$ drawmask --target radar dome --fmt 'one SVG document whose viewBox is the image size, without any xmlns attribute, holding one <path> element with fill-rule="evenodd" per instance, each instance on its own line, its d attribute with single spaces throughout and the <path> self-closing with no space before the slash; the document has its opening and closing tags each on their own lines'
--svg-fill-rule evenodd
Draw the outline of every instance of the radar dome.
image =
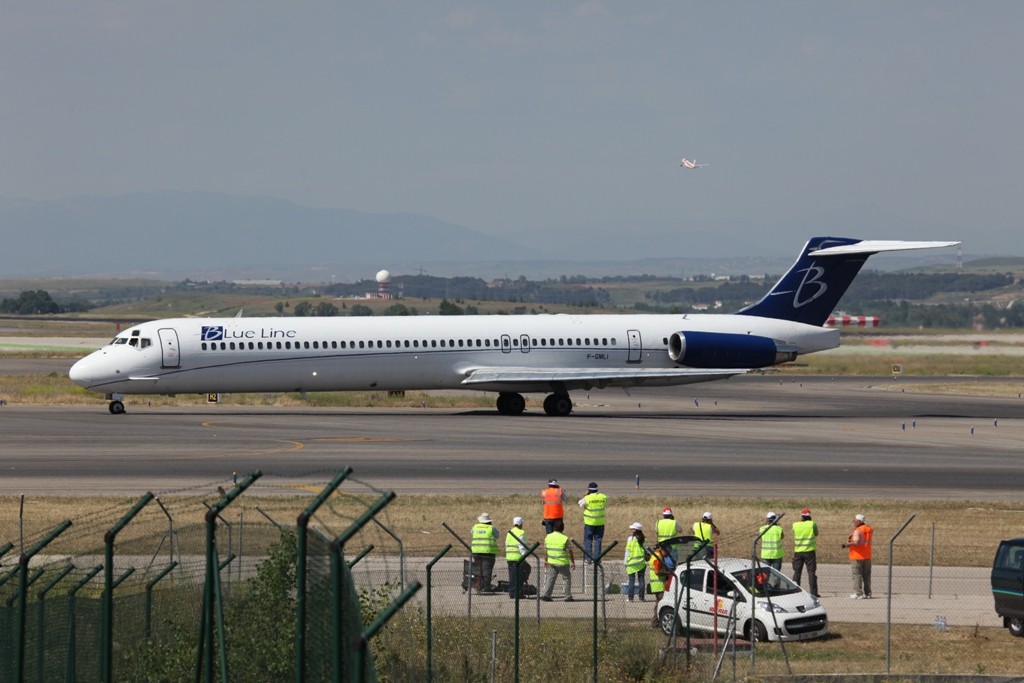
<svg viewBox="0 0 1024 683">
<path fill-rule="evenodd" d="M 377 284 L 385 284 L 390 282 L 391 278 L 390 274 L 388 270 L 380 270 L 375 277 Z"/>
</svg>

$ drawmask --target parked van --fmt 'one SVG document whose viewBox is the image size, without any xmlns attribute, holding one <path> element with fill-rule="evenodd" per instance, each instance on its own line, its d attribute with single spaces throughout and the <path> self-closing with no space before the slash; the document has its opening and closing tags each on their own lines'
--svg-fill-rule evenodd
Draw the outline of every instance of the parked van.
<svg viewBox="0 0 1024 683">
<path fill-rule="evenodd" d="M 1003 618 L 1004 625 L 1012 635 L 1019 637 L 1024 636 L 1024 537 L 1001 542 L 994 559 L 991 576 L 991 584 L 997 615 Z"/>
</svg>

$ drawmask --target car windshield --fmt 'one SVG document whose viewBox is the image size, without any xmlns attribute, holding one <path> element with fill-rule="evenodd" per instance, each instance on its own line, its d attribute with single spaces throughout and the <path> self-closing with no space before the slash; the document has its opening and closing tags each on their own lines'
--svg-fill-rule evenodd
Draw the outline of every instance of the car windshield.
<svg viewBox="0 0 1024 683">
<path fill-rule="evenodd" d="M 801 592 L 801 588 L 781 573 L 769 567 L 764 566 L 756 569 L 753 579 L 753 595 L 758 597 L 768 595 L 775 596 Z M 750 569 L 732 572 L 732 577 L 747 590 L 751 591 L 752 586 Z"/>
</svg>

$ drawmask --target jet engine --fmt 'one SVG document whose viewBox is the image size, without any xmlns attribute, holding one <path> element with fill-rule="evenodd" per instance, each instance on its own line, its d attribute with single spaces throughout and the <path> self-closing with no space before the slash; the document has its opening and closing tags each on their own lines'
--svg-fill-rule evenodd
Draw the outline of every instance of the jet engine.
<svg viewBox="0 0 1024 683">
<path fill-rule="evenodd" d="M 774 339 L 761 336 L 725 333 L 689 331 L 683 332 L 674 332 L 669 338 L 668 353 L 671 360 L 681 365 L 697 368 L 760 368 L 794 360 L 797 354 L 795 350 L 780 348 Z"/>
</svg>

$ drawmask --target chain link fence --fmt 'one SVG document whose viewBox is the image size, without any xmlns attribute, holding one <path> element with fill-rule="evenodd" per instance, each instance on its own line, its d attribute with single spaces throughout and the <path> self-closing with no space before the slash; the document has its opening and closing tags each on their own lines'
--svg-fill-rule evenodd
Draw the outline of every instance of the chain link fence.
<svg viewBox="0 0 1024 683">
<path fill-rule="evenodd" d="M 161 494 L 150 501 L 79 514 L 67 503 L 69 524 L 44 529 L 32 522 L 32 504 L 20 522 L 31 531 L 0 546 L 0 679 L 34 681 L 117 680 L 220 680 L 543 681 L 555 673 L 570 680 L 704 680 L 836 673 L 951 674 L 1010 673 L 1021 669 L 1020 644 L 1010 637 L 993 611 L 988 566 L 999 539 L 1020 535 L 1011 525 L 994 524 L 965 539 L 920 516 L 887 521 L 875 527 L 871 600 L 851 600 L 851 569 L 840 546 L 848 532 L 831 517 L 818 541 L 819 602 L 827 614 L 829 635 L 805 641 L 749 640 L 755 618 L 768 634 L 793 631 L 783 622 L 811 615 L 787 604 L 783 593 L 739 590 L 759 577 L 760 561 L 750 559 L 760 524 L 726 519 L 715 560 L 695 559 L 680 568 L 660 605 L 650 594 L 626 596 L 625 535 L 606 534 L 601 562 L 589 562 L 575 541 L 569 602 L 562 599 L 563 584 L 557 583 L 550 603 L 538 599 L 545 586 L 543 530 L 529 530 L 528 579 L 518 598 L 505 556 L 498 554 L 491 577 L 485 577 L 469 552 L 469 524 L 437 526 L 434 533 L 399 534 L 388 517 L 391 495 L 355 479 L 347 469 L 332 480 L 262 481 L 258 476 Z M 277 501 L 272 510 L 241 504 L 248 498 Z M 782 574 L 792 576 L 788 534 Z M 766 585 L 786 586 L 782 579 L 769 572 Z M 801 605 L 805 612 L 814 601 L 809 595 Z"/>
</svg>

